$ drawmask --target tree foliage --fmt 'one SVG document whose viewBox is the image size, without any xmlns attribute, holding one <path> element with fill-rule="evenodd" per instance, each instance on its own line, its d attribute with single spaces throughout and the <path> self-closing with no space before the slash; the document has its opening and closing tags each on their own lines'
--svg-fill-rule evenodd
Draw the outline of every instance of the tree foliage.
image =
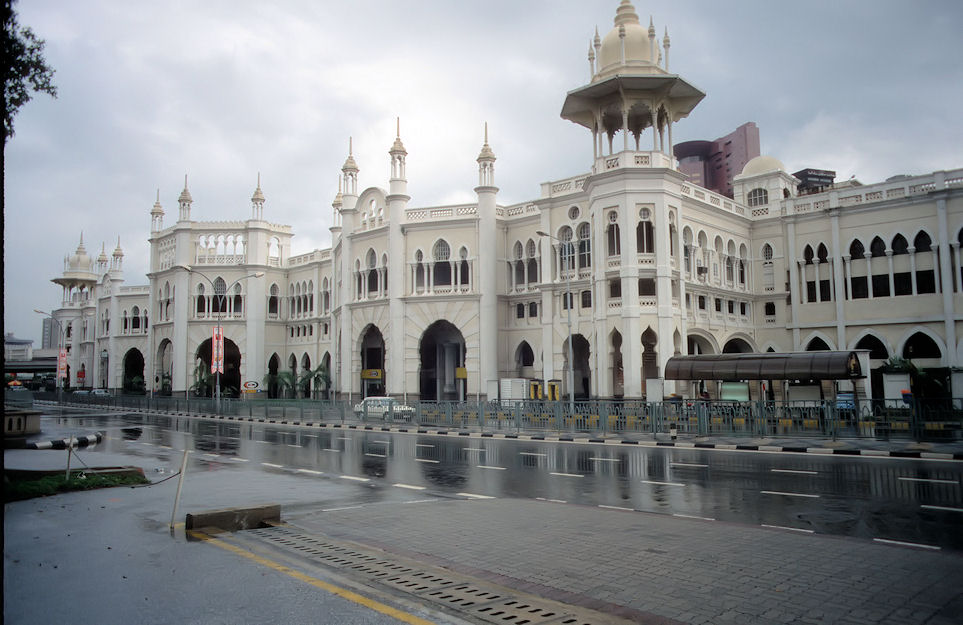
<svg viewBox="0 0 963 625">
<path fill-rule="evenodd" d="M 32 99 L 32 92 L 42 92 L 56 98 L 57 90 L 52 81 L 54 72 L 43 57 L 44 40 L 38 38 L 29 27 L 20 27 L 17 21 L 17 15 L 13 8 L 14 0 L 4 0 L 2 11 L 4 25 L 3 34 L 4 82 L 4 143 L 14 135 L 13 118 L 21 107 Z"/>
</svg>

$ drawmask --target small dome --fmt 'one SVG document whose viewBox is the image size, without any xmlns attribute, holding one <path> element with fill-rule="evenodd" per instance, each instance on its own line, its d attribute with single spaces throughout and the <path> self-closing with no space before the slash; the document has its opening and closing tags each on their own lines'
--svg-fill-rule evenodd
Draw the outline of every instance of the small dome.
<svg viewBox="0 0 963 625">
<path fill-rule="evenodd" d="M 116 247 L 112 255 L 116 258 L 120 258 L 124 256 L 123 251 L 120 245 L 120 240 L 118 237 L 118 242 Z"/>
<path fill-rule="evenodd" d="M 88 255 L 81 239 L 81 242 L 74 254 L 69 257 L 68 264 L 70 270 L 75 271 L 86 271 L 89 269 L 91 262 L 90 256 Z"/>
<path fill-rule="evenodd" d="M 109 260 L 107 256 L 105 250 L 105 248 L 102 244 L 102 249 L 99 256 L 98 257 L 97 262 L 100 263 L 107 263 Z"/>
<path fill-rule="evenodd" d="M 655 68 L 658 59 L 652 59 L 649 29 L 641 24 L 633 6 L 629 0 L 623 0 L 617 10 L 613 28 L 603 38 L 597 61 L 598 73 L 607 75 L 621 73 L 615 68 L 622 67 L 622 43 L 619 31 L 624 28 L 625 61 L 624 66 L 630 66 L 636 71 L 650 72 Z"/>
<path fill-rule="evenodd" d="M 753 175 L 777 171 L 785 171 L 785 167 L 783 163 L 774 157 L 766 155 L 762 155 L 752 159 L 746 164 L 741 173 L 743 175 Z"/>
</svg>

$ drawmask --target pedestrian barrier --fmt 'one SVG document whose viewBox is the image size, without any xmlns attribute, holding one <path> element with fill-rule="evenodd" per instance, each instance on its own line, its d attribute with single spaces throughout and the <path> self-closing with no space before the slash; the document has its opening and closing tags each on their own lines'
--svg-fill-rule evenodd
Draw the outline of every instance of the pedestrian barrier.
<svg viewBox="0 0 963 625">
<path fill-rule="evenodd" d="M 963 399 L 917 400 L 879 400 L 843 403 L 829 400 L 739 402 L 677 399 L 662 402 L 598 400 L 576 402 L 572 413 L 568 401 L 446 402 L 397 400 L 397 406 L 408 405 L 412 410 L 392 410 L 374 415 L 355 414 L 353 401 L 301 399 L 221 399 L 219 413 L 212 398 L 114 395 L 106 396 L 66 394 L 62 397 L 65 403 L 86 406 L 101 406 L 178 415 L 201 414 L 279 422 L 344 423 L 348 421 L 366 423 L 398 422 L 420 427 L 509 433 L 530 432 L 581 433 L 598 436 L 623 434 L 664 435 L 673 430 L 682 437 L 721 435 L 754 437 L 783 436 L 932 440 L 949 441 L 963 439 Z M 57 401 L 57 393 L 34 393 L 37 400 Z"/>
</svg>

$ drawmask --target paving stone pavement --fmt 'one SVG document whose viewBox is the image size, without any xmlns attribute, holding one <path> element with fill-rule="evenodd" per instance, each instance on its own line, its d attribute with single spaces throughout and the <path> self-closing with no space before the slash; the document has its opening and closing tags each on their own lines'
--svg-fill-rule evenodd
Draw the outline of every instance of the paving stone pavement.
<svg viewBox="0 0 963 625">
<path fill-rule="evenodd" d="M 410 505 L 371 506 L 282 518 L 295 527 L 372 546 L 476 576 L 540 596 L 605 611 L 633 610 L 638 622 L 662 623 L 670 621 L 694 624 L 806 624 L 810 623 L 959 625 L 963 619 L 963 554 L 899 547 L 850 538 L 812 535 L 639 512 L 626 512 L 529 500 L 496 499 L 471 501 L 442 499 Z"/>
</svg>

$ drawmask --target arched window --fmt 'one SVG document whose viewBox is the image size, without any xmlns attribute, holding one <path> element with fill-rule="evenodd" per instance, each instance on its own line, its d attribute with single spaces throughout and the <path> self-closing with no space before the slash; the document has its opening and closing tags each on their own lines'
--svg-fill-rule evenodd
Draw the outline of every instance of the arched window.
<svg viewBox="0 0 963 625">
<path fill-rule="evenodd" d="M 828 252 L 826 246 L 822 243 L 820 243 L 817 249 L 817 257 L 821 263 L 827 262 Z"/>
<path fill-rule="evenodd" d="M 762 251 L 763 261 L 772 261 L 773 257 L 773 250 L 770 244 L 767 243 L 763 246 Z"/>
<path fill-rule="evenodd" d="M 606 232 L 607 244 L 607 252 L 608 256 L 618 256 L 620 253 L 620 229 L 618 223 L 618 214 L 615 210 L 608 213 L 608 224 Z"/>
<path fill-rule="evenodd" d="M 652 222 L 647 219 L 640 221 L 637 226 L 637 253 L 655 253 L 654 230 Z"/>
<path fill-rule="evenodd" d="M 559 249 L 559 258 L 560 266 L 563 271 L 574 269 L 575 250 L 572 243 L 573 233 L 570 227 L 566 226 L 560 229 L 558 238 L 560 242 Z"/>
<path fill-rule="evenodd" d="M 523 261 L 524 253 L 523 247 L 520 241 L 517 240 L 513 248 L 514 268 L 514 283 L 517 285 L 521 285 L 525 284 L 525 262 Z"/>
<path fill-rule="evenodd" d="M 727 282 L 733 282 L 734 274 L 734 270 L 733 261 L 731 256 L 727 256 L 725 259 L 725 275 Z"/>
<path fill-rule="evenodd" d="M 452 281 L 450 259 L 450 248 L 447 242 L 443 240 L 439 240 L 435 245 L 433 249 L 433 255 L 434 264 L 432 269 L 433 283 L 436 286 L 452 285 Z"/>
<path fill-rule="evenodd" d="M 914 247 L 916 253 L 932 251 L 930 236 L 924 231 L 920 231 L 914 239 L 913 247 Z"/>
<path fill-rule="evenodd" d="M 745 261 L 741 259 L 738 262 L 738 276 L 739 284 L 743 286 L 747 283 L 746 282 Z"/>
<path fill-rule="evenodd" d="M 589 223 L 584 222 L 578 226 L 578 264 L 579 268 L 586 268 L 591 266 L 591 227 Z"/>
<path fill-rule="evenodd" d="M 221 278 L 219 277 L 214 280 L 214 297 L 213 297 L 211 309 L 213 313 L 220 313 L 225 312 L 225 298 L 227 287 L 226 282 Z"/>
<path fill-rule="evenodd" d="M 764 314 L 768 317 L 775 316 L 776 312 L 776 306 L 774 302 L 766 302 L 764 305 Z"/>
<path fill-rule="evenodd" d="M 872 257 L 880 257 L 885 256 L 886 249 L 886 245 L 880 237 L 876 236 L 872 241 L 870 246 L 870 250 Z"/>
<path fill-rule="evenodd" d="M 857 239 L 851 243 L 849 250 L 849 254 L 852 260 L 861 259 L 864 257 L 865 251 L 863 244 Z"/>
<path fill-rule="evenodd" d="M 806 264 L 812 264 L 813 262 L 814 254 L 813 250 L 811 246 L 807 244 L 804 250 L 804 260 Z"/>
<path fill-rule="evenodd" d="M 420 249 L 415 251 L 415 289 L 420 290 L 424 288 L 425 284 L 425 267 L 423 262 L 424 258 L 423 252 Z"/>
<path fill-rule="evenodd" d="M 537 247 L 533 239 L 529 239 L 526 248 L 528 259 L 528 271 L 527 276 L 529 284 L 537 283 L 539 280 L 538 262 L 536 258 L 538 254 Z"/>
<path fill-rule="evenodd" d="M 750 191 L 747 196 L 747 203 L 749 207 L 768 205 L 768 191 L 763 188 L 755 188 Z"/>
<path fill-rule="evenodd" d="M 468 251 L 466 247 L 462 246 L 459 251 L 459 256 L 460 260 L 459 262 L 458 281 L 460 286 L 468 286 L 470 283 L 470 264 L 468 260 Z"/>
<path fill-rule="evenodd" d="M 205 314 L 207 306 L 207 298 L 204 296 L 205 292 L 205 288 L 203 284 L 199 284 L 197 288 L 196 311 L 197 316 L 201 316 Z"/>
<path fill-rule="evenodd" d="M 905 237 L 901 234 L 897 234 L 894 238 L 892 244 L 892 250 L 894 255 L 900 255 L 908 253 L 908 243 Z"/>
<path fill-rule="evenodd" d="M 268 301 L 268 314 L 275 318 L 279 315 L 279 288 L 277 284 L 272 284 L 269 293 L 270 293 Z"/>
<path fill-rule="evenodd" d="M 237 284 L 234 288 L 233 301 L 233 308 L 234 316 L 240 316 L 243 311 L 243 302 L 241 285 Z"/>
<path fill-rule="evenodd" d="M 583 290 L 581 293 L 581 308 L 591 308 L 592 304 L 592 294 L 591 290 Z"/>
<path fill-rule="evenodd" d="M 131 313 L 131 330 L 136 332 L 140 331 L 141 324 L 140 313 L 139 307 L 133 306 Z"/>
<path fill-rule="evenodd" d="M 369 296 L 373 293 L 377 293 L 379 290 L 379 273 L 377 269 L 377 256 L 373 249 L 369 249 L 366 260 L 367 270 L 367 292 Z"/>
</svg>

